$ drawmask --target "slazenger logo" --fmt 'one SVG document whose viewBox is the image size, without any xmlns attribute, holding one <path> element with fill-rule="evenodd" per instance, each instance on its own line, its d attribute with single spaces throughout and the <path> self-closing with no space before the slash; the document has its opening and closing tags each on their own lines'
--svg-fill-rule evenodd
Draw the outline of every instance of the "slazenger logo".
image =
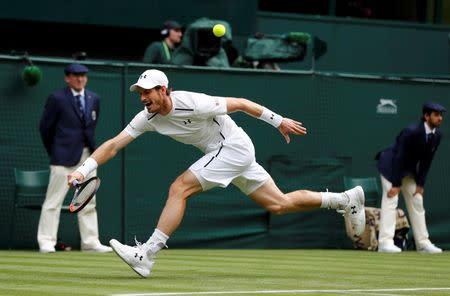
<svg viewBox="0 0 450 296">
<path fill-rule="evenodd" d="M 378 105 L 377 106 L 377 111 L 375 112 L 382 114 L 397 114 L 397 106 L 394 100 L 388 99 L 380 98 L 380 101 Z"/>
</svg>

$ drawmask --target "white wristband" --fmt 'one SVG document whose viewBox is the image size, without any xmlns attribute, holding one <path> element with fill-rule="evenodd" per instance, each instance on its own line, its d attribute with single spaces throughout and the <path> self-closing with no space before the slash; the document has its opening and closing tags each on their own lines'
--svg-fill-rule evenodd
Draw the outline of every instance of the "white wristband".
<svg viewBox="0 0 450 296">
<path fill-rule="evenodd" d="M 268 109 L 264 107 L 263 106 L 263 111 L 259 119 L 264 121 L 270 124 L 276 128 L 277 128 L 280 126 L 283 119 L 283 117 Z"/>
<path fill-rule="evenodd" d="M 88 157 L 81 166 L 76 169 L 76 171 L 80 172 L 84 177 L 88 176 L 89 174 L 95 170 L 98 166 L 98 165 L 94 158 Z"/>
</svg>

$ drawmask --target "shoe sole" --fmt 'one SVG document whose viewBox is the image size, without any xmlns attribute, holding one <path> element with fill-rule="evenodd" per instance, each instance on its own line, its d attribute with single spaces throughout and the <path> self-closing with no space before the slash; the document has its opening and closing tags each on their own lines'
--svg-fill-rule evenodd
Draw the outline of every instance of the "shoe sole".
<svg viewBox="0 0 450 296">
<path fill-rule="evenodd" d="M 102 250 L 96 249 L 81 249 L 82 252 L 86 252 L 99 253 L 108 253 L 112 252 L 112 248 L 108 249 L 100 249 Z"/>
<path fill-rule="evenodd" d="M 417 252 L 424 254 L 440 254 L 443 252 L 441 251 L 430 251 L 420 250 Z"/>
<path fill-rule="evenodd" d="M 116 241 L 119 245 L 121 243 L 114 239 L 113 239 L 109 241 L 109 243 L 114 252 L 118 255 L 118 257 L 122 259 L 122 261 L 126 263 L 133 271 L 143 278 L 147 278 L 150 274 L 146 275 L 144 275 L 139 272 L 131 265 L 120 255 L 119 251 L 115 248 L 114 244 Z"/>
<path fill-rule="evenodd" d="M 400 253 L 403 251 L 399 250 L 398 251 L 388 250 L 380 250 L 379 248 L 378 252 L 381 253 L 392 253 L 390 254 L 395 253 Z"/>
</svg>

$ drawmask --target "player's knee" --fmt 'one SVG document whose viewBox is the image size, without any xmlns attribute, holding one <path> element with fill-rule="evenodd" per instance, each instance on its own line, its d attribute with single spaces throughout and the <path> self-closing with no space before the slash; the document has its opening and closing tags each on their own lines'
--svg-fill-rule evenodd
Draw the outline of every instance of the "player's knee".
<svg viewBox="0 0 450 296">
<path fill-rule="evenodd" d="M 176 179 L 171 185 L 169 189 L 169 197 L 172 198 L 183 198 L 185 195 L 185 186 L 183 186 L 183 182 L 178 179 Z"/>
<path fill-rule="evenodd" d="M 178 177 L 171 185 L 169 189 L 169 198 L 173 198 L 186 199 L 190 194 L 190 185 L 185 182 L 184 182 L 182 177 Z"/>
</svg>

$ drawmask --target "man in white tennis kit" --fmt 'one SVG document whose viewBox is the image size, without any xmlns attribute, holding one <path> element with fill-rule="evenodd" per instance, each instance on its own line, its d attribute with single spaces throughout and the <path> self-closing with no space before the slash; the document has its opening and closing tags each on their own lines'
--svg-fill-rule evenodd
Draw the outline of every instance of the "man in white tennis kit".
<svg viewBox="0 0 450 296">
<path fill-rule="evenodd" d="M 147 242 L 131 247 L 112 239 L 110 244 L 114 251 L 137 273 L 144 278 L 149 276 L 157 253 L 164 248 L 169 237 L 178 227 L 184 215 L 187 199 L 194 194 L 217 186 L 227 187 L 231 182 L 257 203 L 273 213 L 279 214 L 302 211 L 318 208 L 332 208 L 349 217 L 356 234 L 361 234 L 365 228 L 364 195 L 362 188 L 358 186 L 343 193 L 317 192 L 299 190 L 284 194 L 276 185 L 268 173 L 256 162 L 254 147 L 250 137 L 226 114 L 237 111 L 243 111 L 276 127 L 289 143 L 289 134 L 306 135 L 306 130 L 301 123 L 288 118 L 284 118 L 266 108 L 246 99 L 226 97 L 215 97 L 204 94 L 182 91 L 169 91 L 167 76 L 161 71 L 152 69 L 144 72 L 129 90 L 139 92 L 141 101 L 145 106 L 144 110 L 138 113 L 122 132 L 104 143 L 74 172 L 67 177 L 70 185 L 75 178 L 81 182 L 90 172 L 116 155 L 116 153 L 146 131 L 154 131 L 171 137 L 179 142 L 194 145 L 206 154 L 197 161 L 174 181 L 170 187 L 167 201 L 159 219 L 156 229 Z"/>
</svg>

